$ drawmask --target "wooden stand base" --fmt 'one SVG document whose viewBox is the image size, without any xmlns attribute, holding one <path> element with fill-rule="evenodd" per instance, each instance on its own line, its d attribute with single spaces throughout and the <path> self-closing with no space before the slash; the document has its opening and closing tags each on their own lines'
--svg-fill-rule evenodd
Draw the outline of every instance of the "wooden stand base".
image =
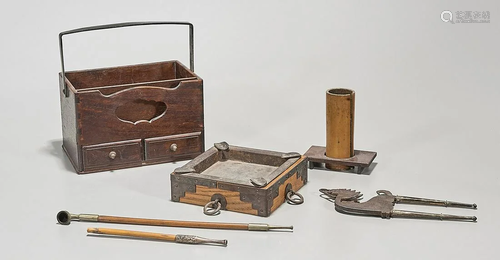
<svg viewBox="0 0 500 260">
<path fill-rule="evenodd" d="M 326 168 L 325 169 L 324 164 L 327 163 L 352 167 L 357 167 L 356 171 L 358 174 L 362 173 L 365 168 L 370 166 L 377 154 L 376 152 L 366 151 L 354 150 L 354 156 L 349 158 L 339 159 L 341 158 L 330 158 L 325 155 L 326 148 L 321 146 L 316 146 L 312 145 L 308 150 L 304 155 L 304 156 L 308 158 L 309 168 L 314 169 L 316 168 L 330 170 Z"/>
</svg>

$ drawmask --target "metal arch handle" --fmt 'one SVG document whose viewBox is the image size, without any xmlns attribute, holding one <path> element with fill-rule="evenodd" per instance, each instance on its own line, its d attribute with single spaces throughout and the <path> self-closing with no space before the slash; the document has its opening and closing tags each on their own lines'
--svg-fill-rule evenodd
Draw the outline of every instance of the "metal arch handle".
<svg viewBox="0 0 500 260">
<path fill-rule="evenodd" d="M 109 29 L 127 27 L 137 26 L 154 25 L 187 25 L 189 28 L 189 42 L 190 64 L 190 70 L 194 73 L 194 27 L 192 23 L 186 22 L 126 22 L 124 23 L 119 23 L 103 25 L 84 27 L 76 29 L 66 31 L 59 33 L 59 43 L 61 63 L 62 68 L 63 90 L 65 97 L 68 97 L 68 91 L 67 86 L 65 80 L 65 70 L 63 48 L 63 43 L 62 39 L 64 35 L 66 35 L 84 32 L 92 31 Z"/>
</svg>

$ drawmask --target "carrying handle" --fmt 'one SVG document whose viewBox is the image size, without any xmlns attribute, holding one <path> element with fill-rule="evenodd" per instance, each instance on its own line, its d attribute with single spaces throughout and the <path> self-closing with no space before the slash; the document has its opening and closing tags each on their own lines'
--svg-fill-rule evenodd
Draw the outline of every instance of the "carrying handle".
<svg viewBox="0 0 500 260">
<path fill-rule="evenodd" d="M 59 34 L 59 42 L 60 54 L 62 70 L 62 76 L 63 92 L 67 98 L 69 95 L 67 87 L 65 80 L 65 70 L 63 48 L 63 43 L 62 39 L 64 35 L 66 35 L 84 32 L 116 28 L 137 26 L 154 25 L 185 25 L 189 26 L 189 42 L 190 64 L 190 70 L 194 73 L 194 40 L 193 42 L 194 34 L 194 27 L 192 23 L 186 22 L 127 22 L 123 23 L 119 23 L 103 25 L 94 26 L 86 27 L 65 31 Z"/>
</svg>

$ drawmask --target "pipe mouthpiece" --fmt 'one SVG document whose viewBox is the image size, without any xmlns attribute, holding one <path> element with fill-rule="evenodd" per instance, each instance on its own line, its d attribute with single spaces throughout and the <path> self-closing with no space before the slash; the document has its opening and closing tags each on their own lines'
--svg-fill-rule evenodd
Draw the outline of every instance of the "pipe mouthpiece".
<svg viewBox="0 0 500 260">
<path fill-rule="evenodd" d="M 293 230 L 293 226 L 269 226 L 269 230 L 282 229 L 284 229 Z"/>
<path fill-rule="evenodd" d="M 69 225 L 71 222 L 71 214 L 67 211 L 59 211 L 56 217 L 59 224 L 64 225 Z"/>
<path fill-rule="evenodd" d="M 293 230 L 293 226 L 280 226 L 270 225 L 262 223 L 249 223 L 248 226 L 248 230 L 251 231 L 268 231 L 278 229 L 286 229 Z"/>
<path fill-rule="evenodd" d="M 210 239 L 206 239 L 202 238 L 202 240 L 198 243 L 201 244 L 211 244 L 218 245 L 222 246 L 227 247 L 228 241 L 228 240 L 223 239 L 225 240 Z"/>
</svg>

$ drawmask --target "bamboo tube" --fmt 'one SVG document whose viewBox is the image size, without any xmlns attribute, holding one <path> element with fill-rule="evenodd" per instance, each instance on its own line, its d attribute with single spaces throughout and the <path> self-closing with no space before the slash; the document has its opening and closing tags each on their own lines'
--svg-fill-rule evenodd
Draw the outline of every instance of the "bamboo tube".
<svg viewBox="0 0 500 260">
<path fill-rule="evenodd" d="M 223 229 L 244 230 L 248 230 L 248 225 L 241 223 L 228 223 L 206 222 L 185 221 L 169 220 L 154 219 L 134 218 L 126 217 L 108 216 L 100 215 L 98 219 L 100 221 L 98 222 L 109 223 L 132 224 L 137 225 L 163 226 L 176 227 L 201 228 Z"/>
<path fill-rule="evenodd" d="M 326 155 L 327 157 L 340 159 L 354 157 L 354 117 L 355 97 L 355 93 L 353 90 L 337 88 L 339 89 L 331 89 L 326 92 Z M 352 167 L 331 164 L 327 163 L 325 167 L 332 170 L 347 170 Z"/>
<path fill-rule="evenodd" d="M 147 239 L 167 241 L 179 243 L 192 244 L 217 244 L 227 246 L 227 240 L 220 240 L 210 239 L 189 235 L 181 235 L 165 234 L 146 232 L 125 230 L 104 228 L 88 228 L 87 231 L 89 233 L 111 235 L 125 237 L 142 238 Z"/>
</svg>

